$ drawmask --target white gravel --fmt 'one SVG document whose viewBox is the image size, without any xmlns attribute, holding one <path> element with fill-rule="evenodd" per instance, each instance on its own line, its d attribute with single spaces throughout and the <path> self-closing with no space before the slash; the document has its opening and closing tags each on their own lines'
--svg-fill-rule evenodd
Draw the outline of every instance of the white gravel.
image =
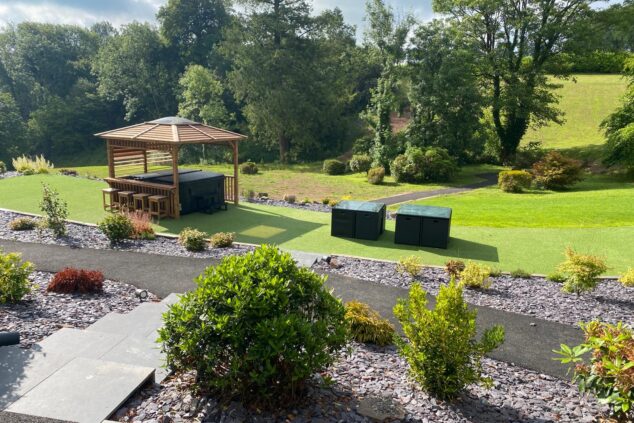
<svg viewBox="0 0 634 423">
<path fill-rule="evenodd" d="M 71 223 L 67 223 L 67 236 L 57 237 L 49 230 L 42 230 L 38 229 L 26 231 L 14 231 L 9 228 L 9 224 L 14 218 L 26 216 L 18 213 L 0 210 L 0 239 L 69 246 L 80 248 L 105 249 L 110 249 L 139 252 L 152 254 L 203 258 L 215 258 L 219 259 L 229 255 L 239 255 L 251 251 L 253 247 L 246 245 L 236 244 L 228 248 L 215 248 L 209 247 L 205 250 L 200 252 L 191 252 L 182 247 L 175 238 L 158 235 L 155 240 L 128 240 L 113 246 L 107 238 L 97 227 L 93 226 Z"/>
<path fill-rule="evenodd" d="M 33 272 L 30 278 L 33 284 L 39 286 L 17 303 L 0 305 L 0 331 L 12 331 L 20 333 L 20 346 L 27 348 L 64 327 L 77 328 L 85 328 L 110 312 L 127 313 L 136 307 L 141 303 L 135 295 L 135 287 L 128 284 L 105 280 L 102 293 L 88 294 L 62 294 L 46 292 L 46 288 L 52 277 L 53 273 L 41 272 Z M 148 301 L 155 301 L 159 299 L 150 292 Z"/>
<path fill-rule="evenodd" d="M 514 278 L 508 275 L 492 278 L 492 287 L 485 290 L 464 289 L 465 300 L 472 304 L 489 307 L 571 325 L 596 319 L 612 323 L 622 321 L 630 325 L 634 324 L 634 288 L 626 288 L 615 280 L 602 280 L 594 291 L 579 295 L 563 293 L 560 284 L 538 277 L 528 279 Z M 407 275 L 402 275 L 397 272 L 395 263 L 344 257 L 332 257 L 338 266 L 334 267 L 322 260 L 313 267 L 318 269 L 391 286 L 408 287 L 414 282 L 420 282 L 424 289 L 435 296 L 441 284 L 446 283 L 450 280 L 443 269 L 426 267 L 421 274 L 414 279 Z"/>
<path fill-rule="evenodd" d="M 116 413 L 115 420 L 123 422 L 363 422 L 371 421 L 356 410 L 360 402 L 376 402 L 387 403 L 389 408 L 400 410 L 401 418 L 387 421 L 496 423 L 507 422 L 592 422 L 596 416 L 605 411 L 594 399 L 581 397 L 576 387 L 564 381 L 491 359 L 484 359 L 484 373 L 494 379 L 494 386 L 490 390 L 477 386 L 470 386 L 458 400 L 450 403 L 435 400 L 420 389 L 408 376 L 409 367 L 393 347 L 381 348 L 367 345 L 353 344 L 350 355 L 343 355 L 338 362 L 322 375 L 318 375 L 308 389 L 306 400 L 296 406 L 273 413 L 261 413 L 245 407 L 238 402 L 222 405 L 213 397 L 198 396 L 193 392 L 194 373 L 174 375 L 159 385 L 148 387 L 132 398 Z M 329 386 L 323 383 L 325 377 L 332 378 L 334 384 Z"/>
</svg>

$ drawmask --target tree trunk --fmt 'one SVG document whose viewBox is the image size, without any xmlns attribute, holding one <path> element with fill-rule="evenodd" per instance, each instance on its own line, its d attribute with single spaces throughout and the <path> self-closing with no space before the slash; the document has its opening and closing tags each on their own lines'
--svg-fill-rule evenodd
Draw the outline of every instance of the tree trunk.
<svg viewBox="0 0 634 423">
<path fill-rule="evenodd" d="M 504 138 L 500 138 L 501 144 L 501 159 L 503 164 L 507 165 L 511 164 L 515 161 L 517 149 L 528 127 L 528 119 L 521 117 L 510 117 L 506 123 L 504 133 Z"/>
<path fill-rule="evenodd" d="M 278 139 L 280 157 L 280 161 L 283 163 L 288 163 L 288 156 L 290 148 L 290 140 L 284 135 L 280 135 Z"/>
</svg>

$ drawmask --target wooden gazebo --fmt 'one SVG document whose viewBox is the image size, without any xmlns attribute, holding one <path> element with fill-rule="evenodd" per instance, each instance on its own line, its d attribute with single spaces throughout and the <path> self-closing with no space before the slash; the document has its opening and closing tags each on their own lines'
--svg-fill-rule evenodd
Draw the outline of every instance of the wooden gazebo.
<svg viewBox="0 0 634 423">
<path fill-rule="evenodd" d="M 107 149 L 109 176 L 105 180 L 112 189 L 167 197 L 167 215 L 174 218 L 180 218 L 180 204 L 178 160 L 180 146 L 188 144 L 208 144 L 225 146 L 232 149 L 234 170 L 233 175 L 225 175 L 224 188 L 224 200 L 238 204 L 239 198 L 238 167 L 238 142 L 247 138 L 241 134 L 191 121 L 180 117 L 165 117 L 160 119 L 95 134 L 106 141 Z M 170 169 L 173 180 L 171 185 L 159 184 L 129 177 L 135 173 L 146 174 L 160 167 Z"/>
</svg>

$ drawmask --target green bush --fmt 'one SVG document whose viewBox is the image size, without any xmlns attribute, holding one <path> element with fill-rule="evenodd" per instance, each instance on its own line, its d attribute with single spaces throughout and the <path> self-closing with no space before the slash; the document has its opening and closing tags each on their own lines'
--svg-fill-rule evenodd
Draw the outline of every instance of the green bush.
<svg viewBox="0 0 634 423">
<path fill-rule="evenodd" d="M 397 182 L 410 182 L 414 183 L 431 182 L 442 182 L 451 180 L 459 170 L 455 159 L 451 157 L 445 149 L 438 147 L 430 147 L 423 149 L 416 147 L 409 147 L 404 154 L 396 157 L 392 162 L 390 167 L 391 173 Z"/>
<path fill-rule="evenodd" d="M 20 217 L 12 220 L 9 224 L 9 228 L 14 231 L 21 231 L 32 230 L 36 228 L 38 224 L 36 220 L 28 217 Z"/>
<path fill-rule="evenodd" d="M 366 135 L 357 139 L 353 143 L 352 150 L 353 154 L 363 155 L 367 155 L 367 153 L 371 150 L 374 145 L 374 137 L 371 135 Z"/>
<path fill-rule="evenodd" d="M 607 267 L 603 259 L 596 256 L 580 254 L 569 247 L 565 250 L 566 260 L 558 266 L 558 270 L 565 278 L 563 285 L 563 291 L 569 293 L 574 293 L 579 294 L 584 292 L 593 290 L 597 285 L 599 281 L 598 277 L 606 271 Z"/>
<path fill-rule="evenodd" d="M 226 248 L 231 247 L 234 241 L 235 237 L 235 233 L 229 232 L 221 232 L 213 234 L 210 238 L 210 245 L 215 248 Z"/>
<path fill-rule="evenodd" d="M 98 223 L 98 227 L 102 231 L 112 244 L 118 243 L 135 235 L 135 230 L 134 225 L 130 218 L 124 214 L 115 213 L 107 215 L 103 220 Z"/>
<path fill-rule="evenodd" d="M 396 266 L 397 272 L 401 274 L 408 274 L 414 278 L 420 274 L 423 269 L 423 265 L 422 260 L 420 257 L 412 255 L 400 259 Z"/>
<path fill-rule="evenodd" d="M 562 283 L 565 282 L 566 278 L 565 276 L 558 272 L 552 272 L 546 276 L 546 279 L 552 282 L 558 283 Z"/>
<path fill-rule="evenodd" d="M 7 171 L 7 167 L 5 163 L 2 161 L 0 161 L 0 174 L 5 173 Z"/>
<path fill-rule="evenodd" d="M 62 236 L 66 234 L 66 220 L 68 213 L 67 203 L 59 197 L 59 195 L 57 191 L 45 184 L 43 184 L 43 195 L 42 200 L 40 203 L 40 209 L 44 215 L 44 219 L 43 224 L 48 228 L 52 230 L 56 236 Z"/>
<path fill-rule="evenodd" d="M 522 170 L 511 170 L 509 171 L 501 171 L 498 176 L 498 185 L 501 190 L 505 192 L 520 193 L 526 189 L 530 188 L 532 180 L 532 176 L 529 172 Z"/>
<path fill-rule="evenodd" d="M 452 280 L 448 285 L 442 285 L 437 296 L 436 304 L 433 310 L 427 308 L 426 293 L 419 284 L 414 284 L 410 290 L 408 300 L 400 299 L 394 309 L 394 314 L 401 324 L 408 342 L 395 337 L 400 354 L 409 362 L 412 375 L 422 386 L 424 390 L 441 399 L 446 400 L 455 398 L 467 385 L 481 382 L 488 386 L 492 381 L 482 376 L 481 358 L 504 342 L 504 329 L 500 326 L 495 326 L 484 331 L 481 341 L 476 342 L 476 310 L 470 310 L 463 298 L 462 288 Z"/>
<path fill-rule="evenodd" d="M 343 175 L 346 170 L 346 164 L 339 160 L 334 159 L 330 159 L 323 162 L 323 172 L 329 175 Z"/>
<path fill-rule="evenodd" d="M 365 154 L 358 155 L 353 155 L 349 162 L 349 167 L 351 171 L 355 173 L 366 172 L 370 170 L 372 163 L 372 159 L 369 155 Z"/>
<path fill-rule="evenodd" d="M 206 248 L 207 240 L 209 236 L 206 232 L 204 232 L 188 227 L 182 230 L 179 234 L 178 242 L 188 251 L 201 251 Z"/>
<path fill-rule="evenodd" d="M 325 278 L 303 267 L 298 267 L 291 256 L 271 246 L 264 245 L 245 255 L 227 257 L 216 267 L 210 266 L 195 280 L 199 288 L 185 294 L 164 316 L 165 325 L 159 331 L 162 348 L 166 355 L 168 367 L 175 370 L 196 370 L 198 386 L 205 392 L 218 393 L 226 398 L 237 397 L 246 403 L 267 406 L 286 404 L 297 397 L 308 378 L 334 362 L 336 355 L 346 344 L 348 331 L 344 308 L 340 301 L 331 295 L 324 285 Z"/>
<path fill-rule="evenodd" d="M 370 169 L 369 169 L 367 174 L 368 182 L 371 184 L 375 185 L 379 185 L 383 183 L 385 175 L 385 169 L 382 167 L 375 167 Z"/>
<path fill-rule="evenodd" d="M 510 272 L 510 276 L 514 278 L 525 279 L 530 279 L 532 275 L 528 272 L 522 269 L 517 269 Z"/>
<path fill-rule="evenodd" d="M 358 342 L 365 343 L 371 343 L 382 346 L 390 345 L 393 341 L 395 330 L 393 325 L 387 320 L 383 318 L 366 304 L 358 301 L 351 301 L 345 304 L 345 316 L 349 326 L 351 338 Z"/>
<path fill-rule="evenodd" d="M 445 265 L 445 270 L 448 276 L 450 277 L 457 278 L 459 277 L 461 272 L 465 269 L 465 264 L 463 261 L 459 260 L 449 260 Z"/>
<path fill-rule="evenodd" d="M 562 357 L 557 359 L 564 364 L 572 364 L 574 371 L 573 382 L 577 382 L 579 390 L 583 393 L 591 393 L 601 403 L 609 405 L 612 416 L 619 422 L 631 422 L 634 417 L 634 334 L 631 328 L 620 322 L 616 325 L 595 321 L 579 324 L 585 334 L 585 342 L 572 348 L 562 343 L 559 351 L 553 351 Z M 584 356 L 589 353 L 589 361 L 584 360 Z"/>
<path fill-rule="evenodd" d="M 259 171 L 257 164 L 251 161 L 247 161 L 240 166 L 241 173 L 244 174 L 257 174 Z"/>
<path fill-rule="evenodd" d="M 551 151 L 540 161 L 534 164 L 532 171 L 535 181 L 537 185 L 546 189 L 557 190 L 567 189 L 576 183 L 582 180 L 582 166 L 580 161 L 570 158 L 564 156 L 560 153 L 555 151 Z"/>
<path fill-rule="evenodd" d="M 460 283 L 468 288 L 487 289 L 491 286 L 491 279 L 490 281 L 491 269 L 487 266 L 476 263 L 477 262 L 468 261 L 465 266 L 464 270 L 460 271 Z"/>
<path fill-rule="evenodd" d="M 329 205 L 330 201 L 330 199 L 326 197 L 321 199 L 321 203 L 324 205 Z"/>
<path fill-rule="evenodd" d="M 628 287 L 634 287 L 634 268 L 629 268 L 619 279 L 619 281 L 623 286 Z"/>
<path fill-rule="evenodd" d="M 22 262 L 20 253 L 10 253 L 4 254 L 0 248 L 0 304 L 19 302 L 25 295 L 31 292 L 32 286 L 28 278 L 33 270 L 33 265 L 29 262 Z"/>
</svg>

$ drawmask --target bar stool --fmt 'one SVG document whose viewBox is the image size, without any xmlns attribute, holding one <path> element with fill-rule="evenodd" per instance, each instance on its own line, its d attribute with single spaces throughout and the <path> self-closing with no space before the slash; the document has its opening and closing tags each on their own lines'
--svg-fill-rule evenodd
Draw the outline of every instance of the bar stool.
<svg viewBox="0 0 634 423">
<path fill-rule="evenodd" d="M 103 188 L 102 191 L 103 209 L 106 211 L 113 211 L 117 210 L 119 206 L 117 192 L 118 194 L 119 190 L 114 188 Z"/>
<path fill-rule="evenodd" d="M 167 217 L 167 203 L 168 197 L 160 195 L 149 196 L 149 212 L 151 217 L 155 216 L 159 219 L 162 217 Z"/>
<path fill-rule="evenodd" d="M 121 191 L 118 193 L 119 203 L 119 208 L 120 210 L 124 210 L 133 211 L 134 209 L 134 202 L 133 195 L 136 193 L 132 191 Z"/>
<path fill-rule="evenodd" d="M 133 201 L 134 209 L 136 210 L 140 210 L 144 212 L 148 212 L 149 210 L 149 199 L 150 195 L 149 194 L 141 193 L 136 193 L 134 194 L 133 195 Z"/>
</svg>

